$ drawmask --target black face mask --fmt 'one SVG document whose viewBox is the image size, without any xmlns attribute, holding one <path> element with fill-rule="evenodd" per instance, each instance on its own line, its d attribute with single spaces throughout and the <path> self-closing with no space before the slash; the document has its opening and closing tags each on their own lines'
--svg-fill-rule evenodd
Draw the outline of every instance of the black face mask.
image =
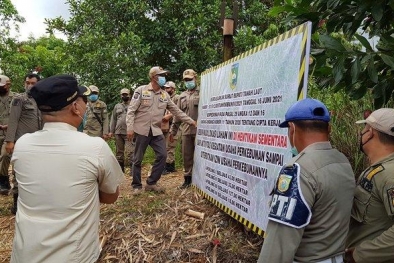
<svg viewBox="0 0 394 263">
<path fill-rule="evenodd" d="M 368 132 L 367 130 L 366 132 L 362 133 L 361 132 L 359 143 L 359 150 L 363 153 L 365 154 L 363 147 L 365 144 L 369 142 L 372 138 L 372 137 L 368 139 L 365 143 L 362 143 L 362 138 L 365 133 Z"/>
<path fill-rule="evenodd" d="M 0 95 L 5 95 L 7 93 L 7 89 L 3 87 L 0 87 Z"/>
<path fill-rule="evenodd" d="M 122 96 L 122 100 L 125 102 L 129 101 L 130 97 L 126 96 Z"/>
</svg>

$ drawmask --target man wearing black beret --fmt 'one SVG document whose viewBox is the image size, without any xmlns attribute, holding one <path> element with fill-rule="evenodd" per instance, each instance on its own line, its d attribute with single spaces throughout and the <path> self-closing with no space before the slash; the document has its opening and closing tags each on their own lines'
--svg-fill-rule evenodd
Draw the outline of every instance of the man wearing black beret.
<svg viewBox="0 0 394 263">
<path fill-rule="evenodd" d="M 92 137 L 77 131 L 86 110 L 86 97 L 91 91 L 85 87 L 79 87 L 75 78 L 69 75 L 56 75 L 40 81 L 32 87 L 30 92 L 42 114 L 44 125 L 43 130 L 23 136 L 16 142 L 12 160 L 19 186 L 18 210 L 16 215 L 15 234 L 11 262 L 96 262 L 99 256 L 99 213 L 100 203 L 114 203 L 119 195 L 119 186 L 123 179 L 123 174 L 119 165 L 109 146 L 102 138 Z"/>
</svg>

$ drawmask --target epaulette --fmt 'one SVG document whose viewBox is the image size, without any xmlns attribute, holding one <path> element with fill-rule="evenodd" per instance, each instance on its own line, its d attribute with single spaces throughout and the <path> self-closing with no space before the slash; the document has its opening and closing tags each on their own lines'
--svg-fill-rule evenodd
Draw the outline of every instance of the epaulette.
<svg viewBox="0 0 394 263">
<path fill-rule="evenodd" d="M 378 166 L 369 172 L 366 177 L 367 180 L 371 181 L 374 176 L 378 173 L 384 170 L 384 167 L 381 165 Z"/>
</svg>

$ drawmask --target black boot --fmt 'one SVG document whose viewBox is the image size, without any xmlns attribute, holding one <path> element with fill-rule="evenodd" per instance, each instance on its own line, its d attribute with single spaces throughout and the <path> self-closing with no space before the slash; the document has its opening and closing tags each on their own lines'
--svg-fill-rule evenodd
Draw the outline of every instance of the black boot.
<svg viewBox="0 0 394 263">
<path fill-rule="evenodd" d="M 11 209 L 11 213 L 15 215 L 17 211 L 17 207 L 18 193 L 14 193 L 13 196 L 13 207 Z"/>
<path fill-rule="evenodd" d="M 183 185 L 182 185 L 178 188 L 183 189 L 190 187 L 192 182 L 192 176 L 184 176 L 184 181 Z"/>
<path fill-rule="evenodd" d="M 166 163 L 165 167 L 162 173 L 162 175 L 165 175 L 171 173 L 170 163 Z"/>
<path fill-rule="evenodd" d="M 168 163 L 167 167 L 167 171 L 169 171 L 171 173 L 176 171 L 175 166 L 175 162 L 171 162 L 173 163 Z"/>
<path fill-rule="evenodd" d="M 0 176 L 0 194 L 3 195 L 8 195 L 10 189 L 11 189 L 9 181 L 9 177 L 7 176 L 2 176 L 4 175 Z"/>
</svg>

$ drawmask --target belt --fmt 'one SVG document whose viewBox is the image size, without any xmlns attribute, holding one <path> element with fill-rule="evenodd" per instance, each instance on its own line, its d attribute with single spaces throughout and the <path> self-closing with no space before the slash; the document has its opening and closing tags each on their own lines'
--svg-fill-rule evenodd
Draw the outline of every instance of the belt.
<svg viewBox="0 0 394 263">
<path fill-rule="evenodd" d="M 343 257 L 343 255 L 337 255 L 339 256 L 332 257 L 324 260 L 317 261 L 314 263 L 342 263 L 344 262 Z M 294 261 L 292 262 L 294 263 L 298 263 L 300 262 Z"/>
</svg>

